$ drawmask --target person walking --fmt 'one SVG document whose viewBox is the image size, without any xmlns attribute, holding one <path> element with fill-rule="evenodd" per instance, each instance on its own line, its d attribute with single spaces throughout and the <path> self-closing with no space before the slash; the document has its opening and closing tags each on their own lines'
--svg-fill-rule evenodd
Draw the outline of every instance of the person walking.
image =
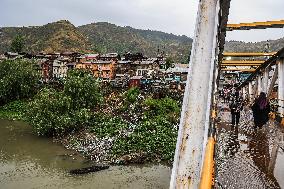
<svg viewBox="0 0 284 189">
<path fill-rule="evenodd" d="M 239 91 L 237 91 L 233 94 L 229 107 L 231 111 L 232 123 L 233 126 L 238 126 L 240 119 L 240 112 L 242 111 L 243 107 L 243 101 L 241 96 L 240 95 Z"/>
<path fill-rule="evenodd" d="M 224 101 L 222 102 L 226 103 L 227 96 L 228 90 L 229 89 L 225 88 L 223 90 L 223 99 Z"/>
<path fill-rule="evenodd" d="M 269 118 L 270 106 L 269 101 L 267 98 L 265 93 L 263 92 L 261 92 L 259 96 L 255 101 L 252 107 L 253 114 L 254 120 L 254 127 L 255 129 L 259 128 L 263 128 L 261 127 L 268 122 Z"/>
</svg>

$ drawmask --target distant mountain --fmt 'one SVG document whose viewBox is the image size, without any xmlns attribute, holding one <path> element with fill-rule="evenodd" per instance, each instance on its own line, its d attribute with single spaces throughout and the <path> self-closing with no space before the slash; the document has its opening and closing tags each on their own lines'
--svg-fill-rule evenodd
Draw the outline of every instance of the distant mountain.
<svg viewBox="0 0 284 189">
<path fill-rule="evenodd" d="M 270 52 L 274 51 L 276 52 L 280 50 L 280 49 L 284 47 L 284 38 L 281 38 L 276 40 L 272 40 L 257 42 L 249 42 L 247 43 L 239 41 L 230 41 L 225 43 L 225 51 L 228 52 L 263 52 L 265 51 L 265 47 L 268 43 L 269 45 L 269 46 L 267 50 Z"/>
<path fill-rule="evenodd" d="M 16 35 L 21 35 L 25 41 L 25 47 L 24 51 L 36 53 L 41 51 L 48 52 L 76 51 L 83 52 L 97 52 L 101 53 L 112 52 L 124 53 L 129 51 L 134 52 L 141 52 L 148 56 L 156 56 L 159 48 L 159 53 L 165 52 L 171 56 L 177 61 L 187 63 L 188 55 L 191 47 L 192 39 L 185 36 L 179 36 L 158 31 L 144 30 L 136 29 L 129 27 L 122 27 L 112 24 L 104 22 L 94 23 L 76 27 L 66 20 L 56 22 L 47 24 L 42 26 L 20 27 L 6 27 L 0 28 L 0 53 L 2 53 L 10 50 L 10 46 L 12 41 Z"/>
<path fill-rule="evenodd" d="M 146 30 L 136 29 L 128 26 L 124 27 L 119 26 L 105 22 L 94 23 L 76 27 L 67 20 L 62 20 L 57 22 L 51 23 L 41 26 L 19 27 L 4 27 L 0 28 L 0 54 L 10 50 L 11 43 L 15 36 L 20 34 L 24 39 L 25 43 L 25 47 L 24 51 L 36 53 L 44 51 L 45 52 L 61 52 L 66 51 L 89 52 L 99 53 L 116 52 L 122 54 L 126 52 L 141 52 L 149 57 L 156 56 L 158 52 L 160 53 L 164 52 L 173 58 L 176 62 L 183 63 L 188 63 L 188 57 L 191 47 L 192 39 L 184 35 L 180 36 L 159 31 Z M 267 43 L 267 41 L 252 43 L 248 43 L 236 41 L 230 41 L 225 43 L 225 51 L 230 52 L 263 52 Z M 272 51 L 277 51 L 283 47 L 284 47 L 284 38 L 268 41 L 270 48 L 267 50 Z"/>
<path fill-rule="evenodd" d="M 90 45 L 86 37 L 81 34 L 74 25 L 73 25 L 68 21 L 63 20 L 56 22 L 52 23 L 41 26 L 25 27 L 6 27 L 0 28 L 0 52 L 2 53 L 10 50 L 10 45 L 13 39 L 17 35 L 21 35 L 24 39 L 25 43 L 25 47 L 24 51 L 36 53 L 42 51 L 46 52 L 77 51 L 85 51 L 90 50 Z"/>
<path fill-rule="evenodd" d="M 129 26 L 125 27 L 116 26 L 116 25 L 104 22 L 100 22 L 98 23 L 94 23 L 81 26 L 78 27 L 79 31 L 85 35 L 91 43 L 94 50 L 100 52 L 113 52 L 124 53 L 129 51 L 134 52 L 141 52 L 148 56 L 156 56 L 158 51 L 163 52 L 163 51 L 173 57 L 173 58 L 182 62 L 187 62 L 188 55 L 191 48 L 192 39 L 183 35 L 184 36 L 179 36 L 158 31 L 147 30 L 135 29 Z"/>
</svg>

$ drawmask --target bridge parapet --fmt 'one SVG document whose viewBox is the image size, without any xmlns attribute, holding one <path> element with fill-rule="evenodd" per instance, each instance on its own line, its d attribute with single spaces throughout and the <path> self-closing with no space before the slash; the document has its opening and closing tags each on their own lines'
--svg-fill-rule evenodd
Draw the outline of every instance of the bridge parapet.
<svg viewBox="0 0 284 189">
<path fill-rule="evenodd" d="M 261 93 L 259 92 L 265 92 L 272 102 L 274 109 L 274 113 L 280 117 L 280 121 L 284 126 L 284 121 L 281 120 L 284 116 L 284 48 L 277 52 L 277 53 L 267 60 L 252 73 L 239 87 L 248 95 L 248 100 L 252 103 L 256 97 Z"/>
</svg>

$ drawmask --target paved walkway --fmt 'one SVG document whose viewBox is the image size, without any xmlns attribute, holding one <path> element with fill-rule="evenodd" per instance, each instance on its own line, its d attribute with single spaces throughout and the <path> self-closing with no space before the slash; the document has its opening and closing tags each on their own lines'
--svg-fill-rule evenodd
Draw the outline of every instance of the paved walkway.
<svg viewBox="0 0 284 189">
<path fill-rule="evenodd" d="M 278 124 L 273 121 L 270 121 L 261 129 L 254 131 L 253 126 L 253 119 L 251 110 L 246 106 L 242 112 L 239 127 L 232 127 L 231 123 L 231 115 L 227 104 L 221 103 L 220 102 L 219 107 L 220 112 L 219 117 L 220 120 L 217 129 L 217 140 L 215 156 L 216 156 L 216 164 L 215 187 L 218 188 L 254 189 L 277 188 L 284 188 L 284 128 L 281 128 Z"/>
</svg>

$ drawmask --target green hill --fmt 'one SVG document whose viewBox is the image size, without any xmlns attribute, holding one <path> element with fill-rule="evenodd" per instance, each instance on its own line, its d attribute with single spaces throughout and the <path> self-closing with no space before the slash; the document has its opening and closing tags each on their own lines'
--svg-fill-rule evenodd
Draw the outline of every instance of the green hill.
<svg viewBox="0 0 284 189">
<path fill-rule="evenodd" d="M 280 50 L 280 49 L 284 47 L 284 38 L 281 38 L 276 40 L 272 40 L 257 42 L 248 42 L 234 41 L 230 41 L 225 43 L 225 51 L 230 52 L 263 52 L 265 51 L 265 47 L 267 44 L 268 42 L 270 48 L 266 49 L 270 52 L 274 51 L 276 52 Z"/>
<path fill-rule="evenodd" d="M 185 36 L 179 36 L 158 31 L 135 29 L 128 26 L 124 27 L 116 26 L 116 25 L 104 22 L 100 22 L 79 26 L 78 28 L 80 32 L 87 36 L 92 45 L 93 50 L 104 53 L 107 52 L 113 52 L 124 53 L 129 51 L 134 52 L 141 52 L 148 56 L 156 56 L 158 49 L 162 52 L 163 51 L 171 56 L 175 59 L 183 62 L 187 62 L 187 58 L 191 47 L 192 39 Z"/>
<path fill-rule="evenodd" d="M 6 27 L 0 28 L 0 52 L 2 53 L 10 50 L 10 45 L 15 36 L 19 35 L 23 37 L 25 43 L 25 47 L 24 51 L 36 53 L 41 51 L 48 52 L 76 51 L 86 51 L 90 49 L 90 45 L 86 39 L 77 29 L 77 28 L 68 21 L 63 20 L 56 22 L 47 24 L 42 26 L 22 27 Z"/>
<path fill-rule="evenodd" d="M 2 53 L 10 50 L 11 43 L 16 35 L 21 35 L 24 39 L 25 43 L 25 47 L 24 51 L 36 53 L 41 51 L 50 52 L 75 51 L 84 52 L 101 52 L 99 53 L 114 52 L 123 53 L 131 51 L 132 52 L 141 52 L 148 56 L 156 56 L 158 49 L 162 52 L 163 51 L 171 56 L 176 60 L 180 62 L 182 61 L 186 63 L 189 52 L 191 47 L 192 39 L 185 36 L 179 36 L 158 31 L 144 30 L 136 29 L 129 27 L 122 27 L 112 24 L 104 22 L 94 23 L 76 27 L 68 21 L 63 20 L 56 22 L 47 24 L 42 26 L 20 27 L 6 27 L 0 28 L 0 53 Z"/>
<path fill-rule="evenodd" d="M 156 56 L 159 48 L 160 53 L 163 51 L 170 56 L 176 61 L 182 63 L 187 63 L 190 49 L 191 49 L 192 39 L 184 35 L 180 36 L 159 31 L 146 30 L 136 29 L 128 26 L 124 27 L 119 26 L 105 22 L 101 22 L 84 25 L 76 27 L 68 21 L 62 20 L 57 22 L 51 23 L 41 26 L 19 27 L 4 27 L 0 28 L 0 54 L 10 50 L 11 43 L 15 36 L 20 35 L 24 38 L 25 44 L 24 51 L 29 52 L 36 53 L 44 51 L 47 52 L 61 52 L 66 51 L 89 52 L 99 53 L 116 52 L 122 54 L 126 52 L 141 52 L 149 57 Z M 230 52 L 263 52 L 267 41 L 252 43 L 248 43 L 236 41 L 230 41 L 225 43 L 225 51 Z M 284 38 L 268 41 L 270 47 L 268 51 L 277 51 L 284 46 Z"/>
</svg>

